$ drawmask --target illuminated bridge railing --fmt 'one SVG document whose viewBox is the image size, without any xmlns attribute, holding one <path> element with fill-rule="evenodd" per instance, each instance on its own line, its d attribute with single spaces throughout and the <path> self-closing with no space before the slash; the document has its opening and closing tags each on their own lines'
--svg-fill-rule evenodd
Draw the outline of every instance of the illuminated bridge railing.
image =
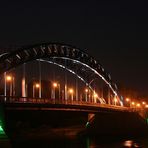
<svg viewBox="0 0 148 148">
<path fill-rule="evenodd" d="M 58 100 L 46 98 L 36 98 L 20 97 L 16 97 L 4 96 L 0 96 L 0 102 L 5 104 L 9 103 L 7 104 L 20 104 L 18 103 L 23 104 L 21 103 L 26 104 L 57 104 L 70 105 L 85 106 L 102 108 L 111 109 L 125 111 L 129 110 L 127 111 L 131 112 L 135 111 L 137 110 L 126 107 L 123 107 L 115 105 L 103 104 L 90 102 L 82 101 L 66 100 L 58 99 Z"/>
</svg>

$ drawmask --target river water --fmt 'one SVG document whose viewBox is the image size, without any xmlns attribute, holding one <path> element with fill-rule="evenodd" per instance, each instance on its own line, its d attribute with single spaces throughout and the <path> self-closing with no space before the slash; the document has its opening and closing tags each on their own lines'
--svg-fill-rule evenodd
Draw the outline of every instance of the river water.
<svg viewBox="0 0 148 148">
<path fill-rule="evenodd" d="M 103 137 L 105 138 L 100 137 L 96 137 L 92 138 L 88 137 L 80 137 L 82 138 L 70 139 L 61 139 L 63 140 L 57 139 L 51 140 L 47 138 L 45 139 L 40 139 L 24 140 L 26 139 L 19 141 L 20 140 L 15 140 L 15 142 L 11 142 L 11 140 L 7 139 L 0 139 L 0 148 L 125 148 L 138 148 L 136 147 L 148 148 L 148 137 L 140 138 L 125 138 L 121 139 L 116 137 L 117 138 L 109 137 Z"/>
</svg>

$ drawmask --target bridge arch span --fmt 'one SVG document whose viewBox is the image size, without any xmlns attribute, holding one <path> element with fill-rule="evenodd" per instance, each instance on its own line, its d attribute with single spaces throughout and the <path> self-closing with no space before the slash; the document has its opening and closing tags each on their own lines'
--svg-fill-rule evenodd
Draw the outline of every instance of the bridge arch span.
<svg viewBox="0 0 148 148">
<path fill-rule="evenodd" d="M 0 74 L 1 74 L 15 68 L 20 65 L 34 60 L 41 59 L 46 59 L 46 61 L 50 61 L 54 64 L 63 65 L 65 65 L 65 60 L 67 60 L 68 64 L 66 63 L 67 68 L 72 71 L 74 66 L 79 64 L 82 67 L 79 67 L 78 71 L 73 71 L 79 76 L 85 79 L 86 84 L 89 84 L 92 80 L 92 75 L 96 75 L 102 79 L 109 87 L 112 91 L 114 95 L 118 98 L 120 106 L 122 104 L 118 96 L 116 84 L 113 83 L 111 77 L 109 73 L 107 73 L 100 63 L 94 58 L 85 52 L 79 49 L 72 46 L 63 44 L 55 43 L 44 43 L 40 44 L 23 47 L 21 48 L 12 52 L 10 52 L 4 53 L 0 55 Z"/>
</svg>

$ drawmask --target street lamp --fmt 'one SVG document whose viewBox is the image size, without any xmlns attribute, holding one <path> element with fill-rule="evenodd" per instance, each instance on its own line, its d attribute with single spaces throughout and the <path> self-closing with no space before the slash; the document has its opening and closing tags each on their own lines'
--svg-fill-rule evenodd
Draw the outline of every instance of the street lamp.
<svg viewBox="0 0 148 148">
<path fill-rule="evenodd" d="M 55 88 L 59 85 L 55 82 L 53 84 L 54 89 Z"/>
<path fill-rule="evenodd" d="M 98 95 L 94 92 L 93 96 L 94 98 L 94 103 L 98 103 L 97 102 Z"/>
<path fill-rule="evenodd" d="M 37 88 L 41 87 L 40 86 L 38 83 L 34 86 Z"/>
<path fill-rule="evenodd" d="M 40 84 L 39 83 L 35 83 L 34 85 L 33 83 L 33 98 L 35 98 L 35 89 L 39 89 L 40 88 Z"/>
<path fill-rule="evenodd" d="M 53 82 L 52 85 L 53 86 L 52 89 L 53 87 L 52 92 L 52 98 L 55 99 L 55 90 L 57 86 L 58 86 L 56 82 Z"/>
<path fill-rule="evenodd" d="M 136 105 L 138 108 L 141 107 L 140 103 L 137 103 Z"/>
<path fill-rule="evenodd" d="M 116 99 L 118 98 L 114 98 L 115 105 L 116 105 L 118 100 Z"/>
<path fill-rule="evenodd" d="M 71 95 L 71 99 L 73 102 L 73 97 L 74 91 L 71 87 L 69 90 L 69 94 Z"/>
<path fill-rule="evenodd" d="M 131 105 L 134 106 L 135 104 L 135 102 L 131 102 Z"/>
<path fill-rule="evenodd" d="M 59 90 L 58 89 L 59 93 L 59 100 L 60 98 L 60 84 L 56 82 L 53 82 L 52 87 L 53 85 L 53 91 L 52 98 L 55 99 L 56 89 L 57 87 Z"/>
<path fill-rule="evenodd" d="M 127 105 L 128 103 L 130 108 L 131 106 L 131 100 L 128 98 L 126 98 Z"/>
<path fill-rule="evenodd" d="M 6 81 L 9 82 L 12 80 L 12 77 L 8 75 L 7 77 L 6 75 Z"/>
<path fill-rule="evenodd" d="M 12 96 L 12 87 L 13 83 L 12 85 L 13 81 L 12 78 L 13 80 L 12 76 L 8 75 L 5 75 L 5 96 L 7 96 L 7 86 L 6 88 L 7 84 L 8 81 L 9 85 L 9 89 L 10 91 L 9 96 Z"/>
<path fill-rule="evenodd" d="M 126 98 L 126 101 L 129 102 L 131 100 L 128 98 Z"/>
<path fill-rule="evenodd" d="M 88 96 L 87 98 L 88 94 L 88 89 L 86 87 L 85 92 L 85 100 L 87 103 Z"/>
</svg>

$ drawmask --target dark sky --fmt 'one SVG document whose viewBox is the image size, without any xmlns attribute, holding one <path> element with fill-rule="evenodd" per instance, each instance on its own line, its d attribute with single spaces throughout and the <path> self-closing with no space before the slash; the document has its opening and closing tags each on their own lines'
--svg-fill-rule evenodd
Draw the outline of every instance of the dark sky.
<svg viewBox="0 0 148 148">
<path fill-rule="evenodd" d="M 142 1 L 126 1 L 111 1 L 101 0 L 103 1 L 95 0 L 75 1 L 71 0 L 67 1 L 47 1 L 49 2 L 41 1 L 33 1 L 18 1 L 1 2 L 0 7 L 0 47 L 18 46 L 22 45 L 33 44 L 44 42 L 60 42 L 73 45 L 79 48 L 84 49 L 91 55 L 95 57 L 103 65 L 106 70 L 110 72 L 114 81 L 120 84 L 136 89 L 140 92 L 148 95 L 148 56 L 147 52 L 148 46 L 148 12 L 147 5 Z"/>
</svg>

